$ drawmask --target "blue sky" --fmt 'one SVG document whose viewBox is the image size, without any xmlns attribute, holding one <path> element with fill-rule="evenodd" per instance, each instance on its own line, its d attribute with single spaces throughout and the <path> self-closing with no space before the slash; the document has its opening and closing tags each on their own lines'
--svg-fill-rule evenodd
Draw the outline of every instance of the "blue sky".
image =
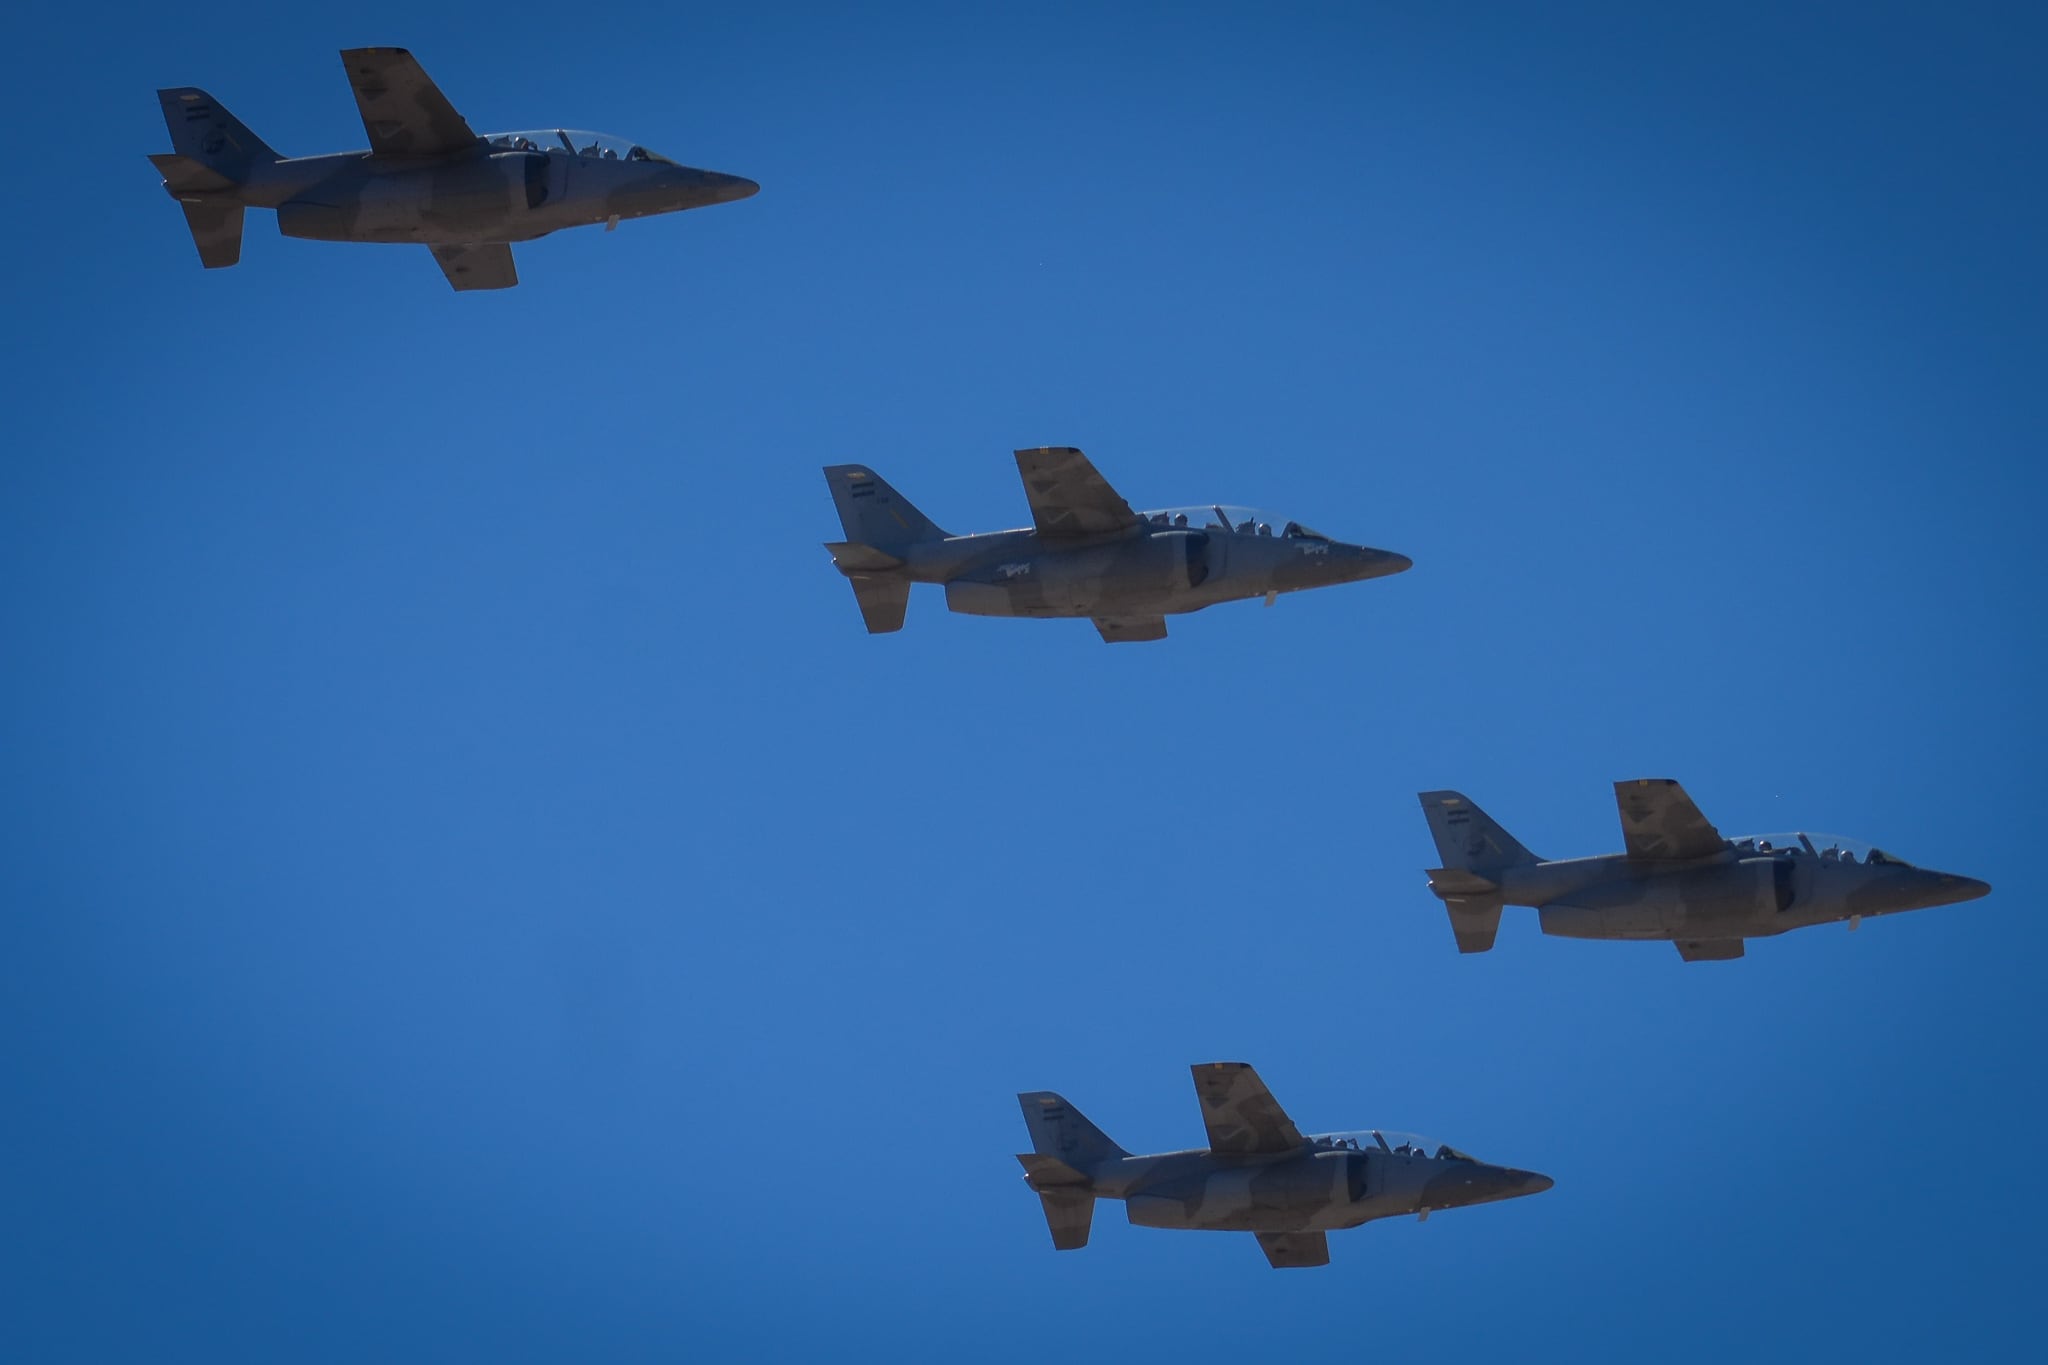
<svg viewBox="0 0 2048 1365">
<path fill-rule="evenodd" d="M 2048 352 L 2039 7 L 1387 7 L 438 7 L 52 11 L 18 19 L 20 137 L 48 149 L 6 220 L 10 438 L 0 462 L 0 904 L 2 1352 L 17 1360 L 1316 1358 L 1362 1350 L 1463 1358 L 1987 1358 L 2025 1350 L 2039 1274 L 2043 934 L 2032 870 L 2042 799 L 2044 655 L 2036 557 Z M 406 44 L 477 127 L 591 126 L 764 185 L 750 202 L 521 246 L 518 290 L 457 297 L 421 250 L 287 242 L 254 213 L 241 266 L 207 273 L 142 155 L 166 147 L 153 89 L 199 84 L 288 155 L 362 145 L 335 48 Z M 1254 502 L 1416 559 L 1401 578 L 1175 619 L 1165 645 L 1105 648 L 1086 625 L 953 618 L 921 590 L 902 635 L 869 639 L 818 542 L 839 537 L 818 466 L 862 460 L 956 531 L 1022 522 L 1012 447 L 1079 444 L 1134 503 Z M 1512 910 L 1494 954 L 1461 959 L 1420 872 L 1434 857 L 1413 793 L 1457 786 L 1545 855 L 1616 848 L 1612 779 L 1675 775 L 1724 829 L 1834 829 L 1997 887 L 1976 904 L 1757 944 L 1743 963 L 1687 968 L 1669 948 L 1552 941 Z M 1327 1271 L 1273 1274 L 1247 1238 L 1133 1230 L 1107 1205 L 1085 1252 L 1056 1255 L 1015 1166 L 1018 1089 L 1057 1088 L 1133 1150 L 1199 1142 L 1189 1062 L 1250 1059 L 1305 1128 L 1408 1127 L 1558 1179 L 1544 1197 L 1337 1235 Z"/>
</svg>

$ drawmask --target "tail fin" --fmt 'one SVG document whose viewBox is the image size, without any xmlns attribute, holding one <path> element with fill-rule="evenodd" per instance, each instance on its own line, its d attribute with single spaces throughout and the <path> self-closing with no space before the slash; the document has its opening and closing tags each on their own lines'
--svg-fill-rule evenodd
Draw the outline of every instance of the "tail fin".
<svg viewBox="0 0 2048 1365">
<path fill-rule="evenodd" d="M 1451 791 L 1422 792 L 1419 797 L 1445 869 L 1486 875 L 1508 868 L 1542 861 L 1462 794 Z"/>
<path fill-rule="evenodd" d="M 826 466 L 825 474 L 848 540 L 826 544 L 841 572 L 849 579 L 869 633 L 888 633 L 902 628 L 907 608 L 910 579 L 897 571 L 906 563 L 901 553 L 918 542 L 946 539 L 947 535 L 876 474 L 862 465 Z"/>
<path fill-rule="evenodd" d="M 1462 794 L 1449 791 L 1423 792 L 1419 797 L 1444 867 L 1429 870 L 1431 889 L 1445 904 L 1461 954 L 1488 951 L 1495 943 L 1503 902 L 1497 877 L 1505 869 L 1541 861 Z"/>
<path fill-rule="evenodd" d="M 947 533 L 929 520 L 905 498 L 871 470 L 861 465 L 836 465 L 824 469 L 848 541 L 900 559 L 902 550 L 916 543 L 947 538 Z"/>
<path fill-rule="evenodd" d="M 1052 1092 L 1025 1092 L 1018 1097 L 1036 1155 L 1055 1159 L 1073 1169 L 1084 1178 L 1089 1178 L 1094 1167 L 1103 1162 L 1122 1158 L 1128 1155 L 1062 1097 Z"/>
<path fill-rule="evenodd" d="M 165 189 L 180 202 L 204 268 L 220 268 L 235 265 L 240 258 L 245 207 L 234 195 L 235 188 L 248 179 L 253 166 L 278 161 L 277 154 L 202 90 L 177 87 L 157 92 L 175 152 L 150 156 L 164 178 Z"/>
<path fill-rule="evenodd" d="M 1055 1248 L 1065 1250 L 1087 1245 L 1095 1200 L 1091 1174 L 1099 1164 L 1128 1155 L 1063 1098 L 1052 1092 L 1026 1092 L 1017 1096 L 1035 1151 L 1017 1156 L 1025 1170 L 1027 1183 L 1038 1193 Z"/>
<path fill-rule="evenodd" d="M 233 183 L 245 182 L 253 165 L 278 161 L 279 155 L 203 90 L 187 87 L 157 91 L 175 152 Z"/>
</svg>

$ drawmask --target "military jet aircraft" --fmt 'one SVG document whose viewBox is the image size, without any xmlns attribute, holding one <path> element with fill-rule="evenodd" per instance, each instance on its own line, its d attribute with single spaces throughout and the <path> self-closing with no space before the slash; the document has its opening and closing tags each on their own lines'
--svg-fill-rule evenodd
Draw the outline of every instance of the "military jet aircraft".
<svg viewBox="0 0 2048 1365">
<path fill-rule="evenodd" d="M 554 129 L 477 135 L 404 48 L 359 48 L 340 53 L 371 144 L 368 150 L 302 158 L 282 158 L 207 93 L 191 87 L 158 91 L 175 152 L 151 156 L 170 195 L 180 202 L 205 268 L 231 267 L 239 261 L 245 207 L 272 208 L 284 236 L 331 241 L 425 243 L 455 290 L 504 289 L 518 284 L 510 244 L 575 226 L 618 221 L 745 199 L 760 188 L 745 178 L 684 167 L 635 143 L 601 134 Z"/>
<path fill-rule="evenodd" d="M 1078 449 L 1045 447 L 1014 452 L 1035 523 L 1029 528 L 957 537 L 941 530 L 867 466 L 838 464 L 824 469 L 847 539 L 825 546 L 851 584 L 869 633 L 894 632 L 902 627 L 912 582 L 943 583 L 951 612 L 998 617 L 1089 617 L 1106 643 L 1165 639 L 1167 614 L 1192 612 L 1219 602 L 1264 597 L 1269 606 L 1280 593 L 1390 575 L 1412 567 L 1404 555 L 1340 542 L 1302 525 L 1253 511 L 1217 505 L 1134 512 Z"/>
<path fill-rule="evenodd" d="M 1484 952 L 1493 946 L 1504 903 L 1537 907 L 1542 933 L 1570 938 L 1673 941 L 1685 962 L 1742 958 L 1746 939 L 1844 919 L 1853 931 L 1864 918 L 1984 897 L 1991 887 L 1976 879 L 1918 868 L 1867 844 L 1838 836 L 1796 833 L 1723 838 L 1675 780 L 1641 779 L 1614 783 L 1625 842 L 1623 854 L 1554 861 L 1537 858 L 1466 797 L 1450 790 L 1418 795 L 1445 867 L 1428 871 L 1431 889 L 1445 902 L 1460 952 Z"/>
<path fill-rule="evenodd" d="M 1121 1199 L 1131 1224 L 1148 1227 L 1253 1232 L 1274 1268 L 1322 1266 L 1329 1262 L 1326 1233 L 1378 1219 L 1508 1199 L 1549 1190 L 1554 1182 L 1541 1174 L 1483 1163 L 1444 1144 L 1378 1130 L 1303 1136 L 1248 1063 L 1217 1061 L 1191 1067 L 1208 1134 L 1209 1148 L 1137 1157 L 1122 1150 L 1059 1094 L 1027 1091 L 1018 1097 L 1035 1151 L 1018 1155 L 1027 1183 L 1040 1197 L 1055 1248 L 1066 1251 L 1087 1245 L 1096 1199 Z"/>
</svg>

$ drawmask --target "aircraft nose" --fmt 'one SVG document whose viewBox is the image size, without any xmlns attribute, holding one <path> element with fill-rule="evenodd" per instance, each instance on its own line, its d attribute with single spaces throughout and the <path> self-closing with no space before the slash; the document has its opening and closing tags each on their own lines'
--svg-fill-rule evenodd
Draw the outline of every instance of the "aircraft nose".
<svg viewBox="0 0 2048 1365">
<path fill-rule="evenodd" d="M 709 193 L 713 202 L 720 203 L 732 202 L 751 197 L 760 191 L 760 184 L 744 177 L 709 171 L 703 172 L 704 187 Z"/>
<path fill-rule="evenodd" d="M 1553 1187 L 1552 1178 L 1535 1172 L 1474 1162 L 1464 1161 L 1455 1163 L 1431 1180 L 1425 1196 L 1439 1201 L 1438 1206 L 1447 1207 L 1499 1201 L 1543 1192 Z"/>
<path fill-rule="evenodd" d="M 1987 882 L 1968 877 L 1944 874 L 1939 877 L 1938 886 L 1945 899 L 1945 903 L 1956 903 L 1980 898 L 1989 894 L 1991 887 Z"/>
<path fill-rule="evenodd" d="M 1369 578 L 1388 576 L 1406 571 L 1413 566 L 1413 561 L 1408 557 L 1399 553 L 1360 546 L 1356 547 L 1358 560 L 1361 570 L 1360 577 Z"/>
</svg>

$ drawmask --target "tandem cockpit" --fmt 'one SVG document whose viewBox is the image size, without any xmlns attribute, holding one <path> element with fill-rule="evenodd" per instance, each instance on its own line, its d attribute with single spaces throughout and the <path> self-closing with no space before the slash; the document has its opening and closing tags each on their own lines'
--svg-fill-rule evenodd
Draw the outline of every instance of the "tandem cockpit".
<svg viewBox="0 0 2048 1365">
<path fill-rule="evenodd" d="M 1138 515 L 1150 525 L 1236 533 L 1308 541 L 1330 542 L 1331 538 L 1300 523 L 1259 509 L 1232 505 L 1214 504 L 1171 508 L 1142 512 Z"/>
<path fill-rule="evenodd" d="M 1790 832 L 1736 837 L 1730 840 L 1731 847 L 1740 856 L 1767 855 L 1780 858 L 1797 858 L 1812 857 L 1824 862 L 1858 863 L 1876 866 L 1912 866 L 1905 861 L 1861 840 L 1823 833 Z"/>
<path fill-rule="evenodd" d="M 1446 1144 L 1417 1134 L 1388 1130 L 1351 1130 L 1339 1132 L 1306 1135 L 1307 1142 L 1316 1150 L 1382 1151 L 1392 1155 L 1426 1158 L 1433 1160 L 1475 1162 L 1475 1158 Z"/>
<path fill-rule="evenodd" d="M 492 148 L 507 151 L 561 153 L 594 160 L 647 162 L 674 165 L 672 160 L 627 139 L 585 130 L 545 129 L 489 134 L 484 139 Z"/>
</svg>

